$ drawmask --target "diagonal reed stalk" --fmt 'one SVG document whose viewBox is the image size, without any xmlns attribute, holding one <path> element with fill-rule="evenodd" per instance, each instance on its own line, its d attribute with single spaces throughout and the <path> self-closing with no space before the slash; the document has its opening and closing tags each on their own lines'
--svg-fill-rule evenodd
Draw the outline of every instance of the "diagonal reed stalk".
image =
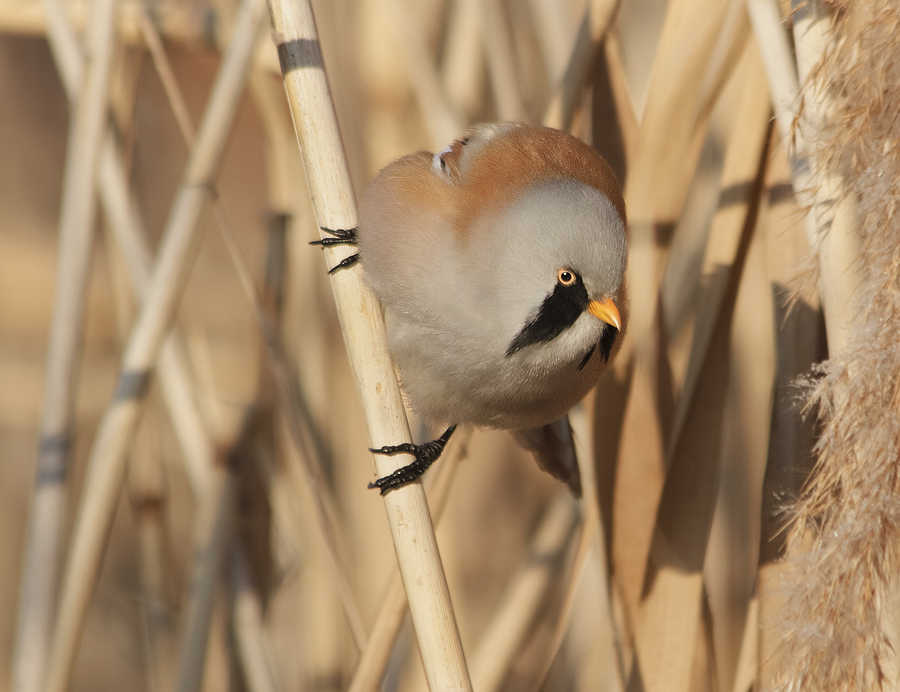
<svg viewBox="0 0 900 692">
<path fill-rule="evenodd" d="M 105 413 L 90 455 L 82 501 L 74 529 L 72 544 L 61 592 L 60 605 L 46 687 L 47 692 L 61 692 L 67 685 L 74 664 L 82 629 L 124 476 L 126 451 L 130 442 L 146 395 L 148 383 L 186 281 L 199 240 L 198 221 L 209 196 L 209 183 L 218 167 L 249 69 L 257 34 L 264 15 L 264 5 L 258 0 L 245 0 L 240 9 L 233 38 L 218 76 L 165 231 L 157 262 L 144 303 L 125 350 L 115 395 Z"/>
<path fill-rule="evenodd" d="M 114 53 L 115 1 L 97 0 L 91 3 L 91 20 L 85 39 L 91 55 L 78 75 L 77 67 L 82 65 L 81 51 L 75 46 L 76 61 L 70 69 L 73 76 L 72 105 L 59 230 L 59 262 L 54 300 L 54 309 L 48 346 L 43 407 L 41 416 L 36 476 L 21 584 L 21 594 L 11 686 L 15 690 L 36 690 L 40 688 L 45 667 L 52 616 L 53 597 L 57 581 L 66 484 L 72 440 L 75 391 L 80 356 L 96 214 L 95 180 L 106 121 L 108 96 Z"/>
<path fill-rule="evenodd" d="M 270 6 L 276 43 L 318 223 L 323 228 L 353 228 L 356 224 L 356 211 L 312 10 L 308 2 L 288 3 L 272 0 Z M 472 690 L 423 487 L 417 482 L 384 495 L 384 501 L 428 683 L 432 690 Z M 372 446 L 410 442 L 410 434 L 396 377 L 386 347 L 379 305 L 363 286 L 356 270 L 336 273 L 332 283 L 345 341 L 367 423 Z M 387 457 L 375 456 L 375 466 L 380 477 L 411 461 L 410 456 Z M 330 251 L 327 259 L 334 261 L 341 251 Z"/>
<path fill-rule="evenodd" d="M 400 572 L 395 568 L 375 619 L 367 645 L 362 651 L 347 692 L 373 692 L 378 689 L 401 629 L 408 607 L 408 603 Z M 465 453 L 466 441 L 454 441 L 448 446 L 447 457 L 432 477 L 426 478 L 425 483 L 434 523 L 438 525 L 446 507 L 456 470 Z"/>
</svg>

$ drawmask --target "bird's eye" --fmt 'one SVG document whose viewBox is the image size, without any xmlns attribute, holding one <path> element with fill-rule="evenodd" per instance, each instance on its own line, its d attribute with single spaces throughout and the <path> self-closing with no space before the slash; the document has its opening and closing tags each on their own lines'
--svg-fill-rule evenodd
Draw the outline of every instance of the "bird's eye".
<svg viewBox="0 0 900 692">
<path fill-rule="evenodd" d="M 565 269 L 561 269 L 558 271 L 557 278 L 559 283 L 564 286 L 569 286 L 575 283 L 576 275 L 572 271 Z"/>
</svg>

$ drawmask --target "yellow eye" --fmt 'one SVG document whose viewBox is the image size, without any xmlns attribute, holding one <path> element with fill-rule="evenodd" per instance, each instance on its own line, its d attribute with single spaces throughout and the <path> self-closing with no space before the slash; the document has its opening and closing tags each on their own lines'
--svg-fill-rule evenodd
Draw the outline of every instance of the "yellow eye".
<svg viewBox="0 0 900 692">
<path fill-rule="evenodd" d="M 567 269 L 561 269 L 558 271 L 557 278 L 559 283 L 564 286 L 569 286 L 575 283 L 576 279 L 576 275 L 571 271 Z"/>
</svg>

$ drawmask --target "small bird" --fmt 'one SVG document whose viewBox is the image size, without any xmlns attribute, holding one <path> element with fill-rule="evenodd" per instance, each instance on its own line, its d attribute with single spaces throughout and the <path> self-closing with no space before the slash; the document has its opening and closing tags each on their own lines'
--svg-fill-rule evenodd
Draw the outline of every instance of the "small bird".
<svg viewBox="0 0 900 692">
<path fill-rule="evenodd" d="M 458 424 L 513 430 L 516 438 L 535 453 L 541 467 L 566 483 L 578 497 L 582 489 L 566 414 L 593 387 L 620 346 L 624 325 L 626 260 L 625 205 L 614 173 L 599 154 L 576 138 L 551 128 L 508 123 L 476 125 L 440 153 L 415 152 L 383 168 L 362 198 L 358 230 L 326 230 L 334 236 L 314 243 L 319 245 L 356 244 L 359 250 L 333 268 L 332 272 L 361 260 L 365 280 L 383 305 L 389 351 L 400 372 L 401 383 L 413 410 L 430 423 L 450 426 L 438 440 L 421 445 L 390 445 L 371 451 L 383 454 L 413 453 L 415 461 L 370 485 L 383 493 L 416 479 L 439 455 Z"/>
</svg>

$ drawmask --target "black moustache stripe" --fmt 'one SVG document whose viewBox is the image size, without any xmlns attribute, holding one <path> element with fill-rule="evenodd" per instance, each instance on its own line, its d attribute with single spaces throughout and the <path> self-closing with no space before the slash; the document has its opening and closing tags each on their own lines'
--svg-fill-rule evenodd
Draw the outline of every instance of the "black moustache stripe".
<svg viewBox="0 0 900 692">
<path fill-rule="evenodd" d="M 614 326 L 606 324 L 603 331 L 600 341 L 588 351 L 579 364 L 576 370 L 580 371 L 586 366 L 595 352 L 599 349 L 601 358 L 604 363 L 608 363 L 612 349 L 618 334 L 618 330 Z"/>
<path fill-rule="evenodd" d="M 618 334 L 618 329 L 611 325 L 605 323 L 603 333 L 597 347 L 600 352 L 601 357 L 604 363 L 608 362 Z"/>
<path fill-rule="evenodd" d="M 568 286 L 557 283 L 552 293 L 544 299 L 535 317 L 525 325 L 510 344 L 506 352 L 508 357 L 528 346 L 550 341 L 574 324 L 587 307 L 589 302 L 588 293 L 580 277 L 576 275 L 576 281 Z M 609 348 L 606 352 L 608 358 Z"/>
</svg>

